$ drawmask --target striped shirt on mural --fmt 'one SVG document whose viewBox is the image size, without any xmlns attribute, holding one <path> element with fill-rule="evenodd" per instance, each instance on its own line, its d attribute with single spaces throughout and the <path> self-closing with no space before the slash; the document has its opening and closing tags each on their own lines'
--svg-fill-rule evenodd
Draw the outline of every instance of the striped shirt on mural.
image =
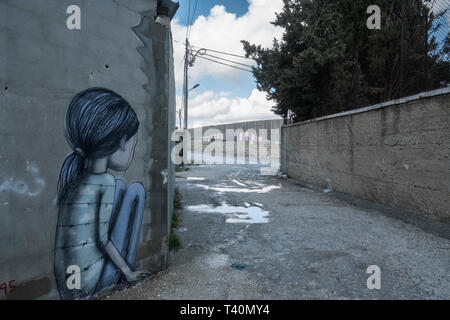
<svg viewBox="0 0 450 320">
<path fill-rule="evenodd" d="M 85 174 L 76 188 L 61 206 L 57 228 L 55 251 L 55 274 L 62 299 L 76 299 L 82 297 L 88 297 L 94 293 L 96 284 L 101 275 L 105 260 L 105 253 L 103 249 L 108 240 L 108 233 L 113 206 L 115 187 L 115 177 L 108 173 L 102 174 Z M 70 265 L 77 265 L 81 271 L 81 289 L 68 289 L 66 282 L 70 274 L 65 273 Z"/>
</svg>

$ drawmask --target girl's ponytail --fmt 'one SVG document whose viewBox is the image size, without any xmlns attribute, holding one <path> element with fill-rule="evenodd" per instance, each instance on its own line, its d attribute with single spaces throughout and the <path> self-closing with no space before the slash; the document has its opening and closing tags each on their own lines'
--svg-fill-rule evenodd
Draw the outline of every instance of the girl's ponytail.
<svg viewBox="0 0 450 320">
<path fill-rule="evenodd" d="M 80 152 L 74 151 L 65 159 L 61 168 L 59 177 L 58 186 L 58 205 L 61 205 L 67 195 L 69 190 L 73 187 L 77 185 L 83 173 L 85 161 L 86 156 Z"/>
</svg>

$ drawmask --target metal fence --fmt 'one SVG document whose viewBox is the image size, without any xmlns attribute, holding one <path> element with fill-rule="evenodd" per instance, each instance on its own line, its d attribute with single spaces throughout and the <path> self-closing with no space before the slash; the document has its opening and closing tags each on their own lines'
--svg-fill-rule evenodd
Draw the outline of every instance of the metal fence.
<svg viewBox="0 0 450 320">
<path fill-rule="evenodd" d="M 424 6 L 418 7 L 418 1 L 414 0 L 391 0 L 388 16 L 397 28 L 396 30 L 398 39 L 398 62 L 395 68 L 391 94 L 386 98 L 397 98 L 425 91 L 446 87 L 450 85 L 450 38 L 449 34 L 450 30 L 450 0 L 422 0 Z M 424 46 L 418 50 L 415 48 L 408 48 L 408 38 L 414 36 L 424 38 Z M 428 19 L 415 19 L 414 16 L 428 16 Z M 407 10 L 416 10 L 413 15 L 407 14 Z M 416 28 L 416 33 L 411 32 L 411 28 Z M 420 52 L 423 48 L 423 56 L 420 58 Z M 426 23 L 424 25 L 418 26 L 414 24 Z"/>
</svg>

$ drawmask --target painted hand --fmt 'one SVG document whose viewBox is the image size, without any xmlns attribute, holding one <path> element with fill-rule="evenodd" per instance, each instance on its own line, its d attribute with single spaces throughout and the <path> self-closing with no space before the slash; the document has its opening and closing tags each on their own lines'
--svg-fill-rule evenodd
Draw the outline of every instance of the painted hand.
<svg viewBox="0 0 450 320">
<path fill-rule="evenodd" d="M 141 270 L 137 271 L 132 271 L 128 273 L 125 275 L 128 282 L 132 283 L 143 279 L 150 275 L 150 272 L 145 270 Z"/>
</svg>

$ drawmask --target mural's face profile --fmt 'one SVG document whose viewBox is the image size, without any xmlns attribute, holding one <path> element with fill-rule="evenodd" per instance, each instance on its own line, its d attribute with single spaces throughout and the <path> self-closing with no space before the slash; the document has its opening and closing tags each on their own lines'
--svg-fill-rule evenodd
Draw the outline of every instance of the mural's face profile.
<svg viewBox="0 0 450 320">
<path fill-rule="evenodd" d="M 135 135 L 128 139 L 124 136 L 121 140 L 119 149 L 110 156 L 108 162 L 108 168 L 117 171 L 125 171 L 130 166 L 134 153 L 135 148 L 137 141 L 137 132 Z"/>
</svg>

